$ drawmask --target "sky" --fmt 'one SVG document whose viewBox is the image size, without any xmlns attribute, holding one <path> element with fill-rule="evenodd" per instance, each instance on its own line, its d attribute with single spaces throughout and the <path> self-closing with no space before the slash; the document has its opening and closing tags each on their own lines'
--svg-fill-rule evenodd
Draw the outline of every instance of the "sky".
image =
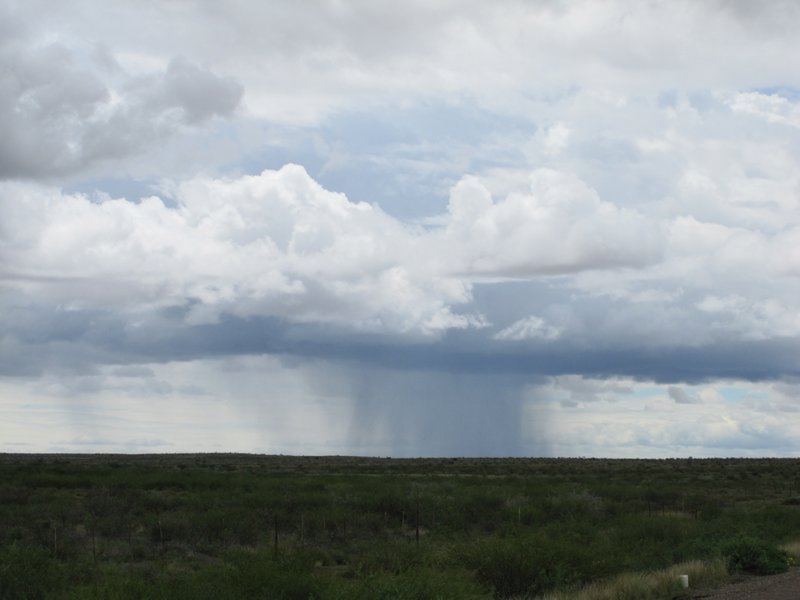
<svg viewBox="0 0 800 600">
<path fill-rule="evenodd" d="M 800 69 L 800 2 L 735 0 L 617 1 L 262 1 L 0 1 L 0 452 L 235 452 L 396 456 L 600 456 L 605 457 L 800 456 Z"/>
</svg>

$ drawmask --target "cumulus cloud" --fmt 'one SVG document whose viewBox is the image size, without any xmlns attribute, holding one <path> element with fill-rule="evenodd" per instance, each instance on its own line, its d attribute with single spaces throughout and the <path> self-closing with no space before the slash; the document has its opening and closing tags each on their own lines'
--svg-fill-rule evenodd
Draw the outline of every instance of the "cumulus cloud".
<svg viewBox="0 0 800 600">
<path fill-rule="evenodd" d="M 465 177 L 451 190 L 446 227 L 439 238 L 443 248 L 454 246 L 464 249 L 454 262 L 460 271 L 474 275 L 519 277 L 576 272 L 585 270 L 641 267 L 659 260 L 661 251 L 661 233 L 657 225 L 636 212 L 600 199 L 595 190 L 573 175 L 550 169 L 537 169 L 531 174 L 530 193 L 513 193 L 502 201 L 494 202 L 489 192 L 477 178 Z"/>
<path fill-rule="evenodd" d="M 657 258 L 658 242 L 643 217 L 605 202 L 578 179 L 551 171 L 534 172 L 532 193 L 494 203 L 478 180 L 467 177 L 452 190 L 450 207 L 441 227 L 428 231 L 406 225 L 371 204 L 350 202 L 344 195 L 323 189 L 300 166 L 288 165 L 279 170 L 232 179 L 196 178 L 176 185 L 172 208 L 155 196 L 138 201 L 62 194 L 57 190 L 21 184 L 4 184 L 0 238 L 4 281 L 56 303 L 82 308 L 131 310 L 145 307 L 188 306 L 188 323 L 215 322 L 222 313 L 240 316 L 276 316 L 299 321 L 335 323 L 360 330 L 431 333 L 445 329 L 486 326 L 485 317 L 454 309 L 471 301 L 471 278 L 567 273 L 581 270 L 640 266 Z M 537 323 L 530 321 L 504 336 L 531 335 Z M 555 330 L 543 328 L 538 335 L 553 338 Z"/>
<path fill-rule="evenodd" d="M 473 306 L 475 284 L 571 276 L 562 280 L 588 300 L 604 293 L 614 299 L 600 316 L 586 303 L 565 302 L 529 309 L 493 334 L 495 341 L 529 340 L 535 342 L 610 340 L 632 344 L 646 334 L 648 343 L 695 346 L 727 340 L 765 340 L 798 335 L 797 300 L 786 285 L 800 270 L 796 226 L 770 234 L 682 216 L 661 221 L 601 199 L 597 192 L 576 176 L 549 168 L 532 171 L 529 189 L 495 200 L 479 178 L 465 176 L 451 190 L 448 210 L 424 228 L 396 219 L 375 205 L 351 202 L 345 195 L 324 189 L 299 166 L 288 165 L 279 170 L 232 178 L 197 177 L 172 185 L 169 198 L 126 199 L 63 193 L 54 188 L 9 181 L 0 186 L 0 276 L 6 284 L 39 305 L 131 312 L 169 307 L 183 308 L 187 324 L 217 323 L 223 314 L 239 317 L 275 317 L 299 323 L 327 323 L 347 330 L 432 335 L 448 330 L 485 328 L 497 317 Z M 677 319 L 688 326 L 675 328 Z"/>
<path fill-rule="evenodd" d="M 189 322 L 214 322 L 222 311 L 242 316 L 266 314 L 313 321 L 339 322 L 355 328 L 399 330 L 420 329 L 425 331 L 470 325 L 472 317 L 453 314 L 449 307 L 469 300 L 469 286 L 455 279 L 428 277 L 410 267 L 416 263 L 412 245 L 417 235 L 372 205 L 351 203 L 342 195 L 325 191 L 298 166 L 235 180 L 196 179 L 179 186 L 174 197 L 178 208 L 169 208 L 155 196 L 136 203 L 110 197 L 96 203 L 81 195 L 64 195 L 54 190 L 7 184 L 4 190 L 3 216 L 2 247 L 5 280 L 56 302 L 83 308 L 129 309 L 190 304 Z"/>
<path fill-rule="evenodd" d="M 556 155 L 562 152 L 567 146 L 569 142 L 570 130 L 563 122 L 559 122 L 547 128 L 542 143 L 545 153 L 551 155 Z"/>
<path fill-rule="evenodd" d="M 797 128 L 800 127 L 800 105 L 779 94 L 767 94 L 756 92 L 747 92 L 734 95 L 729 101 L 732 110 L 760 117 L 771 123 L 781 124 Z"/>
<path fill-rule="evenodd" d="M 45 41 L 31 34 L 7 38 L 0 42 L 0 126 L 3 132 L 0 142 L 0 178 L 30 178 L 68 174 L 104 160 L 123 157 L 140 152 L 186 127 L 196 126 L 214 117 L 229 117 L 239 104 L 243 94 L 243 87 L 230 77 L 224 77 L 181 58 L 171 60 L 165 70 L 137 76 L 127 75 L 109 52 L 99 47 L 90 52 L 59 41 Z"/>
<path fill-rule="evenodd" d="M 561 333 L 559 329 L 549 324 L 538 316 L 531 316 L 520 320 L 503 329 L 495 334 L 494 338 L 498 340 L 519 341 L 530 339 L 555 340 L 559 337 Z"/>
</svg>

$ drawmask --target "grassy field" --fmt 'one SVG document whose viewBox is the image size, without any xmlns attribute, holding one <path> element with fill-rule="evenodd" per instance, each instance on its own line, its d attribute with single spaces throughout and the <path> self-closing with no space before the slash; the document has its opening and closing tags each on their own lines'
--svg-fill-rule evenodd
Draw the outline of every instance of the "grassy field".
<svg viewBox="0 0 800 600">
<path fill-rule="evenodd" d="M 547 459 L 399 459 L 238 455 L 5 455 L 0 455 L 0 599 L 49 598 L 264 598 L 275 599 L 558 598 L 680 598 L 676 572 L 691 572 L 693 584 L 714 585 L 726 576 L 726 568 L 765 573 L 785 568 L 792 558 L 776 546 L 800 540 L 800 459 L 661 460 Z"/>
</svg>

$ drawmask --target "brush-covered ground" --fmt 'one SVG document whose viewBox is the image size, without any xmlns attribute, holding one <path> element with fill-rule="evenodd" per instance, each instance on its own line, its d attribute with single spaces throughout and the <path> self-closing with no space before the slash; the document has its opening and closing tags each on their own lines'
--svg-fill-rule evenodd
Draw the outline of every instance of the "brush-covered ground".
<svg viewBox="0 0 800 600">
<path fill-rule="evenodd" d="M 689 573 L 692 586 L 712 587 L 725 581 L 730 571 L 769 573 L 785 570 L 798 546 L 778 547 L 800 539 L 800 459 L 644 460 L 564 459 L 400 459 L 239 455 L 0 455 L 0 599 L 128 599 L 307 599 L 632 598 L 688 598 L 676 575 Z"/>
</svg>

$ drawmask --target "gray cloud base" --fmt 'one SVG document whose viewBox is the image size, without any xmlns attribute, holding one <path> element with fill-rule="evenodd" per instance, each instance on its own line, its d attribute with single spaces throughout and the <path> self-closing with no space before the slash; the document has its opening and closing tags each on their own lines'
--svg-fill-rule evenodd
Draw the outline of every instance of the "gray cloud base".
<svg viewBox="0 0 800 600">
<path fill-rule="evenodd" d="M 144 318 L 140 313 L 127 322 L 117 314 L 100 311 L 54 311 L 52 307 L 18 308 L 4 310 L 0 366 L 5 376 L 28 376 L 57 371 L 91 372 L 95 364 L 120 365 L 219 358 L 228 356 L 268 354 L 321 359 L 372 368 L 406 371 L 499 375 L 534 382 L 546 377 L 575 374 L 595 378 L 624 377 L 667 384 L 691 383 L 695 384 L 717 380 L 790 381 L 800 377 L 800 365 L 795 361 L 800 343 L 795 339 L 723 341 L 701 346 L 654 346 L 646 340 L 628 344 L 594 343 L 566 340 L 511 344 L 489 340 L 484 332 L 453 332 L 436 341 L 398 343 L 392 336 L 357 335 L 338 329 L 309 325 L 293 325 L 280 319 L 225 316 L 218 323 L 189 326 L 183 321 L 184 311 L 170 310 Z M 670 387 L 670 395 L 678 404 L 695 401 L 678 387 Z"/>
</svg>

